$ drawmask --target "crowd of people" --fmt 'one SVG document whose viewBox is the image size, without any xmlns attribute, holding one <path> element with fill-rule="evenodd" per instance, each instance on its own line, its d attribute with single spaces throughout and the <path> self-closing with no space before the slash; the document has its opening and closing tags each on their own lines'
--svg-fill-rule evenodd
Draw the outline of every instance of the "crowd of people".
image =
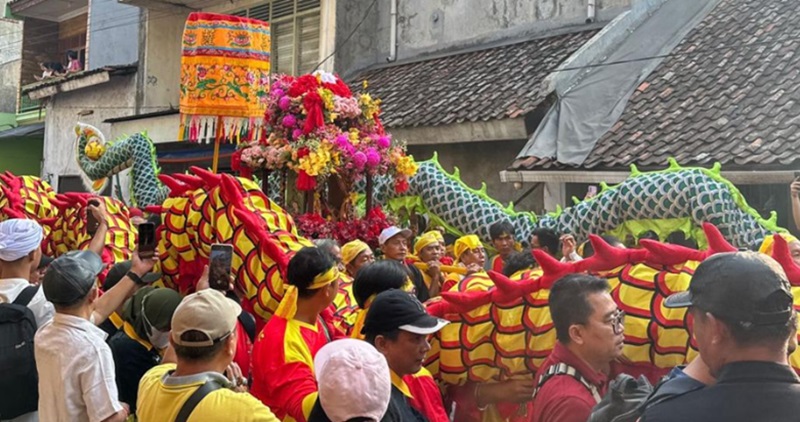
<svg viewBox="0 0 800 422">
<path fill-rule="evenodd" d="M 720 253 L 699 264 L 688 291 L 669 296 L 663 307 L 688 307 L 699 355 L 686 366 L 677 367 L 655 387 L 622 411 L 610 412 L 604 405 L 614 388 L 613 363 L 622 356 L 625 315 L 611 296 L 607 280 L 586 274 L 570 274 L 552 284 L 548 305 L 557 337 L 555 348 L 533 376 L 488 383 L 440 384 L 424 366 L 431 348 L 429 338 L 449 323 L 429 314 L 425 304 L 438 302 L 441 292 L 457 290 L 465 283 L 488 279 L 487 270 L 501 272 L 513 280 L 527 279 L 537 265 L 529 249 L 538 249 L 566 262 L 584 259 L 593 253 L 590 243 L 578 245 L 572 236 L 539 227 L 529 239 L 518 239 L 512 224 L 503 220 L 489 227 L 492 248 L 498 253 L 490 258 L 476 234 L 449 240 L 437 229 L 420 233 L 394 226 L 381 232 L 378 252 L 359 239 L 342 245 L 326 238 L 296 252 L 287 265 L 285 294 L 275 314 L 263 325 L 239 306 L 243 299 L 233 276 L 228 290 L 209 287 L 207 267 L 194 292 L 184 296 L 173 290 L 153 285 L 161 277 L 153 271 L 155 261 L 133 254 L 132 260 L 115 264 L 99 282 L 107 223 L 103 204 L 86 207 L 100 224 L 87 250 L 69 252 L 54 259 L 42 255 L 43 228 L 33 220 L 11 219 L 0 223 L 0 363 L 0 421 L 291 421 L 295 422 L 414 421 L 448 422 L 517 421 L 549 422 L 620 421 L 790 421 L 800 415 L 800 380 L 786 360 L 796 346 L 797 321 L 791 289 L 784 270 L 763 252 Z M 605 235 L 605 242 L 624 249 L 625 242 Z"/>
</svg>

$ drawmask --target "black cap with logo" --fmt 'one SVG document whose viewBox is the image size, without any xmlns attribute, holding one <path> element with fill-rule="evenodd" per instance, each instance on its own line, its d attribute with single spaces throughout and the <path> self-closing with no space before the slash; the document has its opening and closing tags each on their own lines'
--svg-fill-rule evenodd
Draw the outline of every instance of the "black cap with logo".
<svg viewBox="0 0 800 422">
<path fill-rule="evenodd" d="M 778 263 L 766 255 L 754 252 L 732 252 L 714 255 L 702 262 L 695 271 L 688 291 L 677 293 L 668 297 L 664 303 L 664 307 L 673 308 L 693 306 L 727 320 L 747 325 L 759 326 L 785 324 L 793 314 L 793 298 L 790 286 L 785 273 Z"/>
<path fill-rule="evenodd" d="M 366 335 L 385 333 L 397 329 L 421 335 L 433 334 L 449 323 L 448 321 L 434 317 L 428 314 L 423 305 L 412 295 L 404 291 L 396 289 L 392 289 L 378 294 L 370 306 L 366 316 L 362 333 Z"/>
</svg>

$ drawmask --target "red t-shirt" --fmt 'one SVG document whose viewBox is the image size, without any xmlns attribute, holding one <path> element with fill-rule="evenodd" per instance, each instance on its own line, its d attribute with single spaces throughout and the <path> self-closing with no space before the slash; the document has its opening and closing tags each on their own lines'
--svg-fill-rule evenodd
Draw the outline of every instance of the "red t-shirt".
<svg viewBox="0 0 800 422">
<path fill-rule="evenodd" d="M 252 368 L 253 382 L 251 393 L 269 407 L 276 416 L 285 422 L 306 422 L 317 399 L 318 388 L 313 370 L 313 360 L 318 351 L 329 342 L 329 337 L 335 332 L 332 327 L 327 326 L 327 333 L 320 318 L 314 326 L 294 319 L 288 320 L 273 315 L 256 340 L 252 356 Z"/>
<path fill-rule="evenodd" d="M 532 417 L 531 422 L 586 422 L 590 415 L 592 409 L 597 403 L 591 391 L 574 377 L 566 375 L 557 375 L 548 380 L 537 393 L 532 404 Z M 601 398 L 606 392 L 608 385 L 608 377 L 604 374 L 593 369 L 585 362 L 575 355 L 564 345 L 557 341 L 553 350 L 548 358 L 538 370 L 535 378 L 537 385 L 541 376 L 550 366 L 563 362 L 575 368 L 588 382 L 596 387 Z"/>
<path fill-rule="evenodd" d="M 497 255 L 492 258 L 491 263 L 491 270 L 496 271 L 494 272 L 502 273 L 505 263 L 503 259 L 500 255 Z"/>
<path fill-rule="evenodd" d="M 441 392 L 436 382 L 429 371 L 423 368 L 418 373 L 411 375 L 404 376 L 403 380 L 406 384 L 411 395 L 409 402 L 412 407 L 421 413 L 427 418 L 429 422 L 450 422 L 449 418 L 444 408 Z"/>
</svg>

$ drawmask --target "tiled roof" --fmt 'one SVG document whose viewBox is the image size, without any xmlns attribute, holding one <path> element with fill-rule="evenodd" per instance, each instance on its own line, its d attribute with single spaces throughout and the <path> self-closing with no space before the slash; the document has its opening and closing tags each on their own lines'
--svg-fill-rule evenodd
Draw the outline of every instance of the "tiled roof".
<svg viewBox="0 0 800 422">
<path fill-rule="evenodd" d="M 53 77 L 26 85 L 22 89 L 22 93 L 23 95 L 42 88 L 59 84 L 68 81 L 81 79 L 96 74 L 108 71 L 111 76 L 128 74 L 136 72 L 138 66 L 135 62 L 134 64 L 105 66 L 100 68 L 73 73 L 70 73 L 64 76 Z"/>
<path fill-rule="evenodd" d="M 388 66 L 364 71 L 350 80 L 357 86 L 364 80 L 368 81 L 370 94 L 382 100 L 383 124 L 388 127 L 432 126 L 454 123 L 484 121 L 495 119 L 520 117 L 534 110 L 548 93 L 541 90 L 541 81 L 557 66 L 597 33 L 598 29 L 593 28 L 567 34 L 529 40 L 513 44 L 439 57 L 411 63 Z"/>
<path fill-rule="evenodd" d="M 617 124 L 599 140 L 581 168 L 598 169 L 625 169 L 633 163 L 645 168 L 666 166 L 668 157 L 675 157 L 680 164 L 708 166 L 718 161 L 727 169 L 746 168 L 784 168 L 800 161 L 800 24 L 800 8 L 795 0 L 723 0 L 683 40 L 634 92 Z M 511 165 L 511 170 L 569 168 L 548 158 L 528 157 L 518 159 Z"/>
</svg>

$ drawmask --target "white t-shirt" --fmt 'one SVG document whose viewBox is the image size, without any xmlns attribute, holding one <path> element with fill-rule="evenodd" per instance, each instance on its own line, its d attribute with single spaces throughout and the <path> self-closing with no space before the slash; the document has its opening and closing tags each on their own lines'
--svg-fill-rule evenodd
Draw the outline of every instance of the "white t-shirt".
<svg viewBox="0 0 800 422">
<path fill-rule="evenodd" d="M 35 338 L 35 355 L 39 378 L 39 413 L 41 421 L 64 422 L 99 422 L 124 409 L 118 400 L 118 392 L 115 380 L 115 369 L 112 353 L 105 340 L 107 334 L 86 319 L 64 314 L 56 313 L 52 321 L 41 327 L 37 332 Z"/>
<path fill-rule="evenodd" d="M 40 327 L 52 319 L 55 313 L 54 306 L 46 299 L 41 286 L 27 305 L 34 315 L 38 327 Z M 0 279 L 0 303 L 12 303 L 24 289 L 31 285 L 27 280 L 20 278 L 9 278 L 7 279 Z"/>
</svg>

